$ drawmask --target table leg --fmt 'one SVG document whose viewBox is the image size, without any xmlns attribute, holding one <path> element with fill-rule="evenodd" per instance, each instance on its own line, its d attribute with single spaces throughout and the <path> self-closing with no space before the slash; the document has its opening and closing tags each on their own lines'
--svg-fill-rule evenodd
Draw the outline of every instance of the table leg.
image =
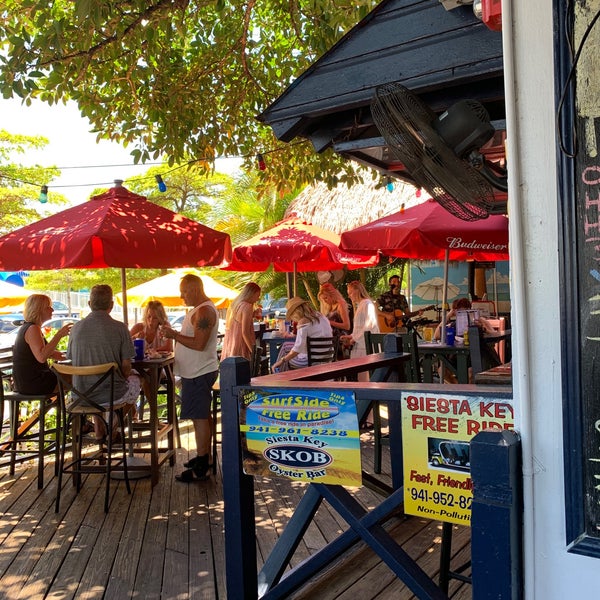
<svg viewBox="0 0 600 600">
<path fill-rule="evenodd" d="M 469 365 L 468 356 L 462 353 L 458 353 L 456 357 L 457 359 L 456 375 L 459 384 L 469 384 Z"/>
<path fill-rule="evenodd" d="M 170 466 L 175 466 L 175 437 L 177 424 L 177 420 L 175 400 L 175 383 L 173 370 L 171 366 L 167 366 L 165 369 L 165 373 L 167 380 L 167 416 L 168 424 L 170 428 L 167 435 L 167 442 L 169 454 L 169 462 Z"/>
<path fill-rule="evenodd" d="M 151 398 L 147 398 L 150 410 L 150 443 L 151 465 L 151 485 L 154 486 L 158 483 L 159 475 L 159 463 L 158 440 L 158 391 L 159 369 L 152 369 L 150 372 L 150 390 Z"/>
<path fill-rule="evenodd" d="M 425 354 L 423 357 L 423 383 L 433 383 L 433 365 L 432 367 L 433 360 L 433 356 L 429 354 Z"/>
</svg>

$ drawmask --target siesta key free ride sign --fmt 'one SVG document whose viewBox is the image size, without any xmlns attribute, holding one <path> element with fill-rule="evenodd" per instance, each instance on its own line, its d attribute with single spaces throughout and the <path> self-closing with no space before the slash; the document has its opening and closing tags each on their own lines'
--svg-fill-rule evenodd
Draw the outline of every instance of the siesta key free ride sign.
<svg viewBox="0 0 600 600">
<path fill-rule="evenodd" d="M 470 471 L 470 439 L 484 429 L 514 429 L 512 398 L 491 398 L 487 396 L 454 394 L 445 392 L 439 394 L 428 392 L 402 392 L 402 431 L 404 486 L 404 509 L 406 513 L 433 519 L 465 525 L 470 525 L 473 486 Z"/>
</svg>

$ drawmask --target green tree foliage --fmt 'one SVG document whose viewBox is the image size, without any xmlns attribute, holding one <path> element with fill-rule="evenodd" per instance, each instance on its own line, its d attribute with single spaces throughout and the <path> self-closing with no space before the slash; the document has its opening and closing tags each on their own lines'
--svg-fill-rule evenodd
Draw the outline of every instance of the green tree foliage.
<svg viewBox="0 0 600 600">
<path fill-rule="evenodd" d="M 49 143 L 45 138 L 13 134 L 0 129 L 0 235 L 37 220 L 45 215 L 44 204 L 39 203 L 40 186 L 32 182 L 49 181 L 60 173 L 56 167 L 24 166 L 17 160 L 28 151 L 40 148 Z M 53 192 L 49 197 L 48 202 L 56 204 L 66 203 L 66 197 Z"/>
<path fill-rule="evenodd" d="M 287 191 L 321 178 L 332 185 L 338 180 L 350 182 L 357 178 L 353 165 L 328 151 L 318 156 L 308 144 L 279 144 L 269 128 L 258 123 L 255 117 L 319 56 L 329 49 L 349 28 L 359 22 L 378 1 L 374 0 L 141 0 L 59 0 L 50 3 L 39 0 L 2 0 L 0 28 L 0 91 L 5 98 L 19 96 L 27 104 L 36 97 L 51 104 L 73 98 L 100 137 L 132 145 L 135 163 L 166 158 L 171 166 L 192 157 L 201 169 L 208 170 L 217 156 L 244 156 L 251 164 L 257 152 L 262 151 L 268 168 L 260 174 L 262 183 Z"/>
</svg>

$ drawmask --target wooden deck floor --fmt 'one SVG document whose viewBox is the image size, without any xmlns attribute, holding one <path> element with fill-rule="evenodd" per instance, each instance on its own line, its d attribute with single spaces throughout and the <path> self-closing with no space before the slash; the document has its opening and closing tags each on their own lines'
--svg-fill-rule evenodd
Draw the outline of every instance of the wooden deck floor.
<svg viewBox="0 0 600 600">
<path fill-rule="evenodd" d="M 160 482 L 152 490 L 149 479 L 133 481 L 133 494 L 129 496 L 122 481 L 113 482 L 113 495 L 109 515 L 103 513 L 103 477 L 89 476 L 78 496 L 67 480 L 61 499 L 61 513 L 54 513 L 56 480 L 53 476 L 54 463 L 48 459 L 44 490 L 37 489 L 35 464 L 31 463 L 18 464 L 15 476 L 8 476 L 8 467 L 0 470 L 0 597 L 7 600 L 28 599 L 105 599 L 116 600 L 128 598 L 173 600 L 226 598 L 223 523 L 222 473 L 220 463 L 217 475 L 208 481 L 186 485 L 175 481 L 173 475 L 182 470 L 182 463 L 188 458 L 189 434 L 185 429 L 181 431 L 184 448 L 177 451 L 177 464 L 172 470 L 166 463 L 162 468 Z M 408 599 L 414 596 L 364 544 L 358 544 L 324 574 L 290 597 L 296 599 Z M 304 486 L 279 478 L 256 480 L 256 509 L 258 562 L 262 564 L 301 497 Z M 441 523 L 398 514 L 387 525 L 406 550 L 436 580 L 439 567 Z M 293 564 L 297 564 L 348 527 L 342 519 L 324 503 L 320 508 L 295 555 Z M 469 528 L 456 527 L 453 542 L 453 567 L 468 560 L 470 551 Z M 457 600 L 471 600 L 471 586 L 452 579 L 450 586 L 451 597 Z M 362 487 L 356 493 L 362 504 L 372 507 L 380 500 L 374 492 Z M 372 454 L 368 449 L 369 434 L 365 434 L 364 460 L 367 465 Z M 235 590 L 229 590 L 229 599 L 236 599 Z M 384 471 L 389 471 L 384 451 Z"/>
</svg>

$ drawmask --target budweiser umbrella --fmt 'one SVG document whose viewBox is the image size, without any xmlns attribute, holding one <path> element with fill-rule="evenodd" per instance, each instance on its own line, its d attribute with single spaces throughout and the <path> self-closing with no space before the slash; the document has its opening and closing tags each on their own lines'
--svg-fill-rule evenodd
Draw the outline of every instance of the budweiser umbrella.
<svg viewBox="0 0 600 600">
<path fill-rule="evenodd" d="M 227 308 L 233 299 L 237 297 L 239 291 L 222 284 L 211 277 L 194 269 L 180 269 L 176 271 L 150 280 L 127 290 L 127 303 L 139 307 L 145 306 L 150 301 L 158 300 L 166 306 L 171 307 L 182 306 L 182 301 L 179 291 L 180 280 L 187 273 L 195 274 L 201 278 L 206 295 L 214 302 L 217 308 Z M 116 297 L 117 303 L 122 304 L 123 293 L 118 293 Z"/>
<path fill-rule="evenodd" d="M 508 259 L 508 219 L 503 215 L 496 215 L 476 221 L 465 221 L 454 216 L 432 199 L 421 204 L 393 214 L 352 230 L 342 233 L 340 247 L 348 251 L 361 252 L 372 252 L 378 250 L 386 255 L 408 258 L 444 260 L 444 275 L 442 324 L 445 331 L 445 307 L 447 303 L 448 260 L 475 260 L 484 261 Z"/>
<path fill-rule="evenodd" d="M 379 219 L 370 223 L 341 234 L 340 248 L 352 252 L 371 252 L 378 250 L 386 255 L 408 258 L 445 260 L 447 251 L 449 260 L 481 260 L 508 260 L 508 219 L 503 215 L 495 215 L 481 220 L 468 222 L 454 216 L 432 199 L 421 204 Z"/>
<path fill-rule="evenodd" d="M 231 245 L 229 236 L 155 204 L 117 184 L 105 193 L 93 197 L 88 201 L 0 237 L 0 270 L 47 270 L 67 268 L 91 268 L 118 267 L 122 269 L 122 288 L 126 291 L 125 268 L 167 268 L 212 265 L 220 265 L 227 262 L 231 255 Z M 124 302 L 124 317 L 127 322 L 127 306 Z"/>
<path fill-rule="evenodd" d="M 233 250 L 233 257 L 228 269 L 238 271 L 265 271 L 271 264 L 277 272 L 296 272 L 336 270 L 345 267 L 352 269 L 373 266 L 378 262 L 377 252 L 357 254 L 340 250 L 340 235 L 312 225 L 301 219 L 290 217 L 263 232 L 236 246 Z"/>
</svg>

